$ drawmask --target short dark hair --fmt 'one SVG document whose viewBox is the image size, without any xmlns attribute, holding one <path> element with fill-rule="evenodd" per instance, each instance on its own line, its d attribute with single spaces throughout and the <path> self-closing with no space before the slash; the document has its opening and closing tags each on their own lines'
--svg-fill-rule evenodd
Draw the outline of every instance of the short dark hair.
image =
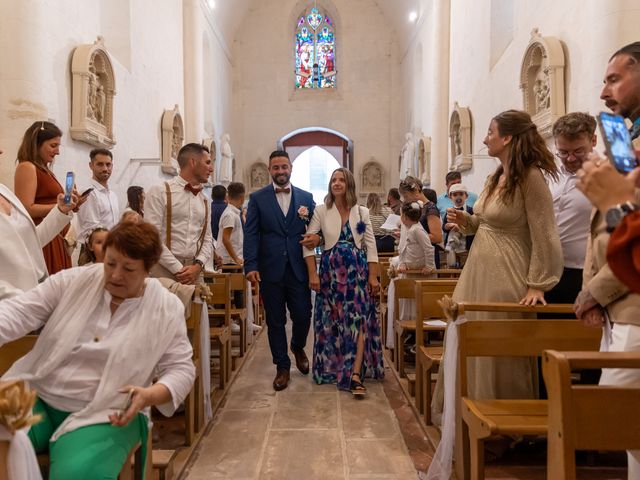
<svg viewBox="0 0 640 480">
<path fill-rule="evenodd" d="M 212 200 L 224 201 L 226 197 L 227 193 L 227 188 L 223 185 L 215 185 L 214 187 L 213 185 L 211 192 L 211 196 Z"/>
<path fill-rule="evenodd" d="M 109 157 L 113 160 L 113 155 L 111 151 L 107 149 L 102 148 L 98 148 L 90 151 L 89 155 L 92 162 L 94 161 L 96 156 L 99 155 L 104 155 Z"/>
<path fill-rule="evenodd" d="M 640 63 L 640 41 L 637 41 L 624 46 L 618 50 L 610 57 L 609 61 L 613 60 L 616 57 L 623 54 L 631 56 L 635 61 L 634 63 Z"/>
<path fill-rule="evenodd" d="M 397 200 L 400 200 L 400 194 L 398 188 L 394 187 L 390 189 L 387 196 L 390 197 L 391 197 Z"/>
<path fill-rule="evenodd" d="M 435 190 L 428 188 L 423 188 L 422 192 L 427 199 L 436 205 L 437 205 L 437 194 Z"/>
<path fill-rule="evenodd" d="M 415 201 L 411 202 L 403 202 L 401 209 L 401 213 L 411 220 L 415 222 L 419 221 L 422 214 L 422 209 L 419 203 Z"/>
<path fill-rule="evenodd" d="M 269 166 L 273 158 L 282 157 L 287 158 L 290 162 L 290 158 L 289 155 L 286 151 L 282 150 L 275 150 L 270 154 L 269 159 Z"/>
<path fill-rule="evenodd" d="M 446 174 L 445 179 L 445 184 L 447 184 L 447 185 L 452 181 L 456 180 L 460 180 L 461 182 L 461 173 L 457 171 L 451 171 Z"/>
<path fill-rule="evenodd" d="M 104 245 L 105 252 L 108 247 L 113 247 L 121 253 L 132 259 L 143 261 L 145 270 L 148 272 L 158 261 L 162 252 L 162 245 L 157 228 L 149 223 L 145 222 L 138 223 L 128 222 L 120 222 L 109 233 Z"/>
<path fill-rule="evenodd" d="M 597 123 L 595 118 L 587 113 L 579 112 L 572 112 L 561 117 L 554 123 L 552 131 L 553 138 L 554 137 L 562 136 L 570 140 L 574 140 L 580 137 L 585 136 L 592 138 L 595 133 Z"/>
<path fill-rule="evenodd" d="M 177 161 L 180 167 L 183 168 L 187 165 L 188 161 L 192 156 L 201 155 L 207 151 L 203 145 L 196 143 L 189 143 L 180 148 L 179 153 L 178 151 Z"/>
<path fill-rule="evenodd" d="M 232 182 L 228 185 L 227 190 L 230 199 L 234 199 L 234 200 L 238 198 L 242 195 L 245 194 L 245 187 L 243 183 L 239 182 Z"/>
</svg>

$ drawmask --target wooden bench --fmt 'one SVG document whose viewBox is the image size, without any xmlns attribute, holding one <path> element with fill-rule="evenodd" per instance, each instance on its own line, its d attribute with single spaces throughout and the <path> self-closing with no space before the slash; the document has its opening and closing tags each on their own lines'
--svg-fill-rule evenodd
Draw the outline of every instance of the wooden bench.
<svg viewBox="0 0 640 480">
<path fill-rule="evenodd" d="M 571 369 L 616 368 L 640 368 L 640 352 L 560 352 L 552 350 L 545 352 L 543 358 L 543 373 L 548 393 L 548 441 L 547 478 L 557 480 L 576 480 L 575 450 L 640 450 L 640 418 L 636 410 L 640 404 L 640 387 L 584 385 L 571 385 Z"/>
<path fill-rule="evenodd" d="M 219 383 L 220 389 L 224 389 L 230 378 L 231 372 L 231 306 L 231 295 L 229 275 L 220 275 L 215 278 L 215 282 L 208 285 L 210 292 L 206 297 L 210 327 L 210 333 L 211 343 L 215 342 L 219 347 Z"/>
<path fill-rule="evenodd" d="M 484 440 L 495 435 L 547 435 L 547 401 L 531 399 L 472 399 L 468 397 L 467 376 L 467 357 L 539 357 L 547 349 L 568 350 L 597 350 L 600 342 L 601 330 L 587 327 L 577 320 L 531 320 L 527 319 L 507 320 L 503 319 L 495 320 L 480 319 L 467 321 L 458 326 L 459 347 L 458 356 L 456 435 L 456 474 L 458 479 L 484 479 Z M 513 309 L 526 308 L 528 312 L 540 312 L 544 307 L 527 307 L 511 305 Z M 565 307 L 551 307 L 547 310 L 561 310 Z"/>
</svg>

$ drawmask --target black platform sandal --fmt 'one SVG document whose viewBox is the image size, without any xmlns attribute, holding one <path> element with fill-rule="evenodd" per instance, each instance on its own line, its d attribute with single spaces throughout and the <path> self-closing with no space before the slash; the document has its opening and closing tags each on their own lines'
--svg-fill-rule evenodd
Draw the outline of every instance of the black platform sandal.
<svg viewBox="0 0 640 480">
<path fill-rule="evenodd" d="M 353 373 L 351 379 L 350 390 L 354 397 L 358 398 L 362 398 L 366 393 L 366 389 L 361 380 L 361 373 Z M 357 375 L 358 380 L 354 379 Z"/>
</svg>

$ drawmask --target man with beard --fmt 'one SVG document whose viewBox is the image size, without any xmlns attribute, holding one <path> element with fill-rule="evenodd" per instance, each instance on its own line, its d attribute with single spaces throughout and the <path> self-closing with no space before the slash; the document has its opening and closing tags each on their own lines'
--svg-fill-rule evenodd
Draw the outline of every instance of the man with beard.
<svg viewBox="0 0 640 480">
<path fill-rule="evenodd" d="M 182 147 L 179 151 L 177 159 L 180 169 L 180 174 L 162 185 L 156 185 L 149 190 L 145 200 L 145 220 L 157 227 L 164 242 L 163 251 L 158 264 L 150 270 L 151 276 L 171 278 L 183 284 L 194 285 L 197 281 L 213 254 L 213 243 L 208 199 L 202 192 L 202 184 L 207 182 L 212 172 L 211 157 L 207 148 L 197 143 L 190 143 Z"/>
<path fill-rule="evenodd" d="M 292 167 L 287 151 L 274 151 L 269 157 L 269 170 L 273 183 L 251 194 L 249 202 L 244 234 L 244 268 L 248 281 L 260 283 L 260 289 L 265 309 L 269 343 L 277 373 L 272 386 L 277 391 L 285 389 L 290 379 L 290 359 L 287 351 L 286 316 L 288 307 L 292 323 L 291 350 L 294 354 L 298 370 L 305 375 L 309 373 L 309 362 L 304 350 L 310 325 L 311 303 L 306 265 L 303 259 L 301 241 L 306 246 L 315 247 L 317 242 L 306 244 L 305 230 L 312 216 L 315 205 L 312 194 L 289 184 Z"/>
<path fill-rule="evenodd" d="M 95 149 L 90 152 L 90 161 L 89 166 L 92 172 L 90 189 L 85 190 L 87 199 L 82 208 L 77 213 L 79 232 L 78 238 L 81 243 L 81 251 L 78 261 L 79 265 L 83 265 L 90 261 L 86 244 L 87 239 L 94 229 L 100 227 L 111 229 L 120 219 L 120 214 L 118 200 L 115 192 L 109 189 L 108 182 L 113 170 L 112 152 L 106 149 Z"/>
</svg>

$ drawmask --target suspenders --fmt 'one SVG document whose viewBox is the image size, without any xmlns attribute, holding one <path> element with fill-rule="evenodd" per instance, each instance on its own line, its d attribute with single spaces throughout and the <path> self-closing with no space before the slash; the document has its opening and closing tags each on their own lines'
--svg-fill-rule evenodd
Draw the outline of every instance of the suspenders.
<svg viewBox="0 0 640 480">
<path fill-rule="evenodd" d="M 165 243 L 168 249 L 171 251 L 172 218 L 172 197 L 169 183 L 165 181 L 166 201 L 166 216 L 167 220 L 166 225 L 166 238 Z M 205 198 L 203 202 L 205 209 L 205 213 L 203 225 L 197 244 L 197 250 L 194 256 L 195 260 L 200 252 L 204 242 L 204 238 L 206 233 L 206 229 L 208 225 L 209 211 L 209 204 Z"/>
</svg>

